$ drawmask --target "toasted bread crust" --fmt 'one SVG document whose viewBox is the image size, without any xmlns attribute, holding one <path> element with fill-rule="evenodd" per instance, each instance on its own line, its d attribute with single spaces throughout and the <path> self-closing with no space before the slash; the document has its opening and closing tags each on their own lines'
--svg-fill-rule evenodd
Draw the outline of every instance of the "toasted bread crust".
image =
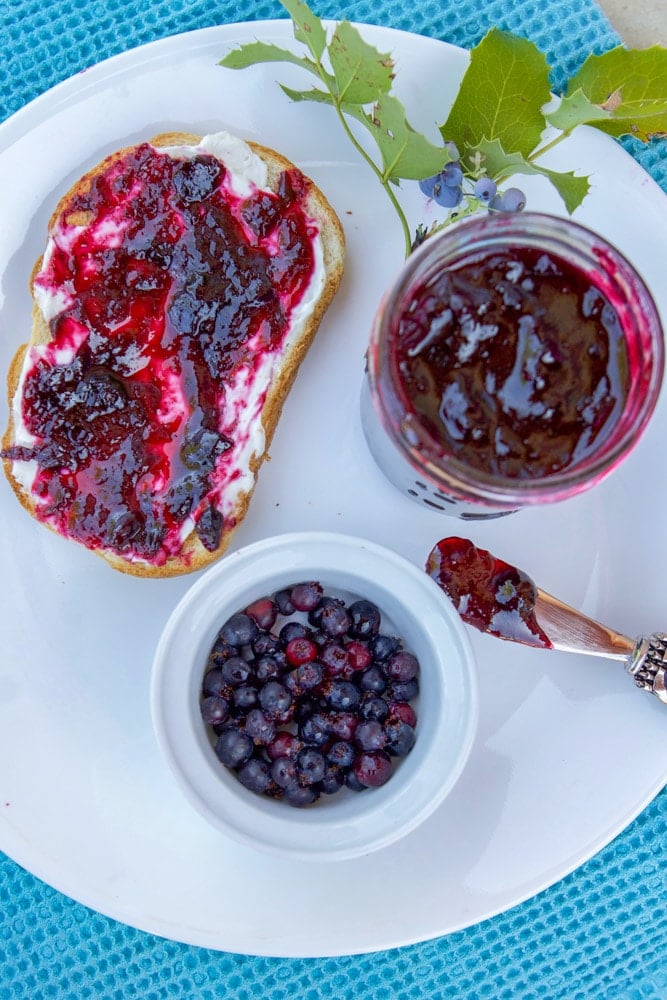
<svg viewBox="0 0 667 1000">
<path fill-rule="evenodd" d="M 213 551 L 206 549 L 193 529 L 178 554 L 171 556 L 161 565 L 132 560 L 107 549 L 90 549 L 115 569 L 134 576 L 164 578 L 200 570 L 219 558 L 229 546 L 233 534 L 246 515 L 259 469 L 266 457 L 286 398 L 323 317 L 339 286 L 343 270 L 345 240 L 340 220 L 319 188 L 310 179 L 304 210 L 317 222 L 323 251 L 325 275 L 323 290 L 301 334 L 284 354 L 276 376 L 269 387 L 261 414 L 265 438 L 264 452 L 251 460 L 253 487 L 240 495 L 232 516 L 226 519 L 219 547 Z M 10 365 L 7 380 L 10 414 L 9 423 L 2 440 L 2 449 L 9 449 L 15 442 L 13 402 L 19 387 L 25 356 L 31 346 L 47 344 L 51 338 L 49 325 L 34 301 L 30 341 L 19 347 Z M 107 157 L 77 181 L 58 203 L 49 223 L 50 232 L 62 218 L 72 224 L 84 224 L 87 220 L 76 217 L 71 208 L 76 198 L 88 190 L 95 176 L 103 174 L 116 159 L 126 156 L 132 147 L 125 147 Z M 295 169 L 295 165 L 276 151 L 253 142 L 246 143 L 264 162 L 268 171 L 267 187 L 275 189 L 282 171 Z M 13 461 L 3 458 L 5 474 L 20 503 L 33 516 L 37 516 L 33 499 L 13 473 Z M 148 141 L 156 147 L 199 145 L 201 136 L 184 133 L 161 133 Z M 31 290 L 43 263 L 40 257 L 34 266 L 30 281 Z"/>
</svg>

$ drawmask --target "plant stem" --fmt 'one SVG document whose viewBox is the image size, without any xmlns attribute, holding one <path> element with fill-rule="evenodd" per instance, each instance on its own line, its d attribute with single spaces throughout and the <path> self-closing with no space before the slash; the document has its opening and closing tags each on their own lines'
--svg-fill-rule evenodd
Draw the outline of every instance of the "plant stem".
<svg viewBox="0 0 667 1000">
<path fill-rule="evenodd" d="M 353 134 L 335 96 L 333 94 L 335 103 L 335 109 L 344 130 L 349 139 L 355 148 L 371 168 L 382 185 L 399 218 L 404 236 L 406 257 L 410 255 L 412 243 L 408 222 L 397 198 L 381 171 Z"/>
<path fill-rule="evenodd" d="M 430 237 L 442 231 L 455 221 L 459 221 L 468 216 L 476 214 L 482 206 L 478 198 L 466 196 L 467 202 L 463 207 L 451 211 L 443 222 L 437 225 L 433 226 L 428 235 Z"/>
<path fill-rule="evenodd" d="M 408 222 L 399 202 L 390 185 L 372 158 L 358 141 L 350 128 L 341 106 L 340 96 L 334 91 L 329 82 L 328 75 L 318 58 L 317 66 L 320 77 L 331 95 L 336 113 L 349 140 L 378 178 L 399 218 L 404 238 L 406 259 L 410 254 L 412 247 L 412 241 Z"/>
<path fill-rule="evenodd" d="M 526 159 L 530 162 L 534 161 L 555 147 L 565 138 L 571 133 L 569 132 L 562 131 L 551 140 L 541 147 L 533 151 Z"/>
</svg>

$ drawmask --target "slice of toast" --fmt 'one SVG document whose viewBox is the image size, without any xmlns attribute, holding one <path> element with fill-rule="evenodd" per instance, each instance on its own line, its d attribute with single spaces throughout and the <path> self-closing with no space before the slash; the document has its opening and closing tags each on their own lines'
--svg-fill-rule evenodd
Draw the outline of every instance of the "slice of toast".
<svg viewBox="0 0 667 1000">
<path fill-rule="evenodd" d="M 199 570 L 221 556 L 244 517 L 286 397 L 323 316 L 339 286 L 343 270 L 344 236 L 340 221 L 321 191 L 283 156 L 269 148 L 221 134 L 208 138 L 173 132 L 116 152 L 83 176 L 60 201 L 49 223 L 49 243 L 32 274 L 33 326 L 29 342 L 18 349 L 8 372 L 10 416 L 1 451 L 6 476 L 24 508 L 45 525 L 89 548 L 116 569 L 138 576 L 163 577 Z"/>
</svg>

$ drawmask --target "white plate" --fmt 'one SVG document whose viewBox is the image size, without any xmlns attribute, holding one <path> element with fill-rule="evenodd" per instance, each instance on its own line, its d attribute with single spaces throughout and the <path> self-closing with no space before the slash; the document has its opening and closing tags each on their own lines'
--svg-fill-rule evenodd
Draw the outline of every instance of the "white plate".
<svg viewBox="0 0 667 1000">
<path fill-rule="evenodd" d="M 451 932 L 513 906 L 575 868 L 626 826 L 662 787 L 667 769 L 664 706 L 636 690 L 619 665 L 513 646 L 473 633 L 480 666 L 480 727 L 476 746 L 454 793 L 427 823 L 395 847 L 340 866 L 277 862 L 227 841 L 190 809 L 154 745 L 147 687 L 153 651 L 164 620 L 192 580 L 146 581 L 115 574 L 102 561 L 47 531 L 24 515 L 4 479 L 0 484 L 0 644 L 0 847 L 30 872 L 96 910 L 144 930 L 214 949 L 284 956 L 345 954 L 387 948 Z M 274 81 L 310 86 L 296 67 L 270 65 L 235 73 L 215 65 L 232 45 L 258 37 L 289 44 L 287 21 L 218 27 L 168 39 L 115 58 L 53 89 L 0 127 L 0 190 L 4 192 L 0 253 L 0 366 L 4 370 L 30 326 L 29 272 L 43 245 L 46 223 L 59 195 L 88 167 L 114 148 L 165 129 L 210 130 L 223 127 L 281 149 L 322 185 L 343 219 L 348 239 L 348 273 L 290 396 L 246 521 L 235 537 L 235 547 L 283 531 L 325 529 L 368 537 L 419 563 L 442 534 L 464 533 L 531 572 L 545 588 L 631 635 L 667 626 L 667 532 L 664 525 L 666 404 L 663 398 L 649 432 L 623 468 L 597 490 L 561 506 L 470 527 L 420 508 L 393 492 L 369 461 L 359 426 L 357 403 L 367 334 L 376 303 L 402 260 L 401 232 L 383 193 L 343 136 L 329 108 L 290 104 Z M 614 141 L 582 128 L 552 161 L 593 173 L 593 192 L 576 215 L 625 249 L 644 274 L 666 316 L 667 198 Z M 418 128 L 436 130 L 466 65 L 466 53 L 441 42 L 367 26 L 365 37 L 398 58 L 397 89 Z M 563 212 L 557 199 L 545 185 L 524 183 L 533 207 Z M 415 211 L 422 201 L 412 185 Z"/>
</svg>

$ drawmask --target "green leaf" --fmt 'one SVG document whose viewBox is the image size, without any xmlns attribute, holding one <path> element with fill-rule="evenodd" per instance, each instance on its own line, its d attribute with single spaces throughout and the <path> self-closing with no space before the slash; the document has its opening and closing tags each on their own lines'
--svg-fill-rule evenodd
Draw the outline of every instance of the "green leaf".
<svg viewBox="0 0 667 1000">
<path fill-rule="evenodd" d="M 580 90 L 594 107 L 609 113 L 600 118 L 585 119 L 588 123 L 615 137 L 631 135 L 645 142 L 667 135 L 667 48 L 656 46 L 641 50 L 630 50 L 620 46 L 601 55 L 589 56 L 579 70 L 569 81 L 566 96 L 569 101 Z M 555 124 L 550 114 L 549 121 Z"/>
<path fill-rule="evenodd" d="M 498 139 L 505 149 L 522 153 L 526 156 L 537 146 L 545 126 L 544 117 L 541 109 L 550 99 L 549 68 L 545 57 L 533 43 L 493 28 L 471 52 L 471 58 L 450 114 L 440 129 L 443 139 L 454 141 L 462 151 L 467 146 L 475 147 L 482 139 Z"/>
<path fill-rule="evenodd" d="M 327 44 L 326 32 L 321 21 L 302 0 L 279 0 L 292 18 L 295 39 L 306 45 L 317 61 L 321 59 Z"/>
<path fill-rule="evenodd" d="M 221 60 L 221 66 L 238 69 L 265 62 L 286 62 L 300 67 L 318 79 L 323 88 L 295 89 L 280 85 L 292 101 L 318 103 L 334 108 L 349 140 L 382 184 L 400 220 L 408 254 L 413 240 L 404 212 L 393 190 L 404 179 L 418 180 L 435 174 L 452 158 L 446 144 L 451 141 L 459 147 L 464 164 L 473 159 L 467 175 L 476 177 L 481 167 L 496 180 L 504 181 L 515 174 L 542 175 L 555 187 L 570 214 L 579 206 L 589 190 L 589 178 L 538 166 L 537 159 L 584 122 L 617 137 L 629 134 L 644 140 L 667 136 L 667 50 L 658 46 L 640 52 L 617 48 L 603 55 L 589 57 L 571 80 L 558 108 L 545 115 L 543 108 L 552 103 L 546 57 L 531 41 L 492 28 L 471 53 L 470 62 L 449 115 L 440 128 L 443 145 L 437 145 L 411 127 L 403 104 L 391 94 L 395 68 L 390 53 L 383 53 L 366 43 L 358 30 L 346 20 L 337 23 L 330 39 L 324 24 L 303 0 L 280 0 L 292 20 L 294 38 L 306 48 L 303 55 L 261 41 L 241 46 Z M 347 124 L 353 118 L 367 130 L 376 148 L 371 155 Z M 546 124 L 553 126 L 559 134 L 540 145 Z M 468 194 L 468 214 L 476 209 L 478 201 Z"/>
<path fill-rule="evenodd" d="M 383 175 L 386 180 L 411 179 L 417 180 L 434 175 L 452 158 L 444 147 L 434 145 L 424 136 L 413 129 L 407 120 L 404 106 L 397 98 L 385 94 L 374 106 L 372 114 L 367 120 L 374 128 L 374 135 L 382 157 L 383 167 Z"/>
<path fill-rule="evenodd" d="M 489 176 L 495 179 L 505 179 L 516 174 L 541 175 L 547 178 L 556 189 L 562 199 L 569 214 L 579 206 L 588 193 L 590 185 L 587 177 L 576 175 L 572 172 L 559 172 L 547 169 L 530 162 L 520 153 L 507 153 L 498 139 L 488 141 L 483 139 L 476 148 L 483 155 L 483 163 Z"/>
<path fill-rule="evenodd" d="M 369 104 L 376 100 L 379 95 L 388 93 L 392 87 L 394 63 L 389 53 L 382 53 L 364 41 L 356 28 L 346 21 L 338 23 L 332 38 L 328 51 L 340 99 L 348 103 Z"/>
<path fill-rule="evenodd" d="M 580 124 L 597 124 L 601 121 L 611 117 L 611 112 L 600 106 L 592 104 L 580 88 L 568 96 L 563 97 L 558 107 L 552 112 L 546 114 L 545 118 L 549 124 L 562 131 L 568 133 Z"/>
<path fill-rule="evenodd" d="M 271 44 L 257 41 L 243 45 L 229 52 L 218 64 L 223 67 L 233 69 L 243 69 L 259 63 L 274 62 L 290 62 L 317 74 L 316 66 L 306 57 L 301 57 L 290 51 Z"/>
<path fill-rule="evenodd" d="M 279 84 L 282 91 L 294 102 L 310 102 L 326 104 L 330 106 L 335 106 L 335 100 L 330 93 L 314 88 L 307 90 L 295 90 L 283 84 Z"/>
<path fill-rule="evenodd" d="M 577 175 L 573 171 L 565 172 L 558 172 L 544 168 L 539 168 L 539 172 L 549 179 L 551 183 L 556 189 L 562 199 L 569 214 L 573 213 L 585 199 L 590 189 L 590 184 L 587 176 Z"/>
<path fill-rule="evenodd" d="M 315 88 L 307 90 L 295 90 L 283 84 L 279 84 L 282 91 L 294 102 L 309 102 L 323 104 L 336 108 L 337 99 L 331 93 Z M 370 131 L 374 133 L 375 128 L 369 117 L 360 105 L 343 103 L 338 105 L 343 113 L 358 120 Z"/>
</svg>

